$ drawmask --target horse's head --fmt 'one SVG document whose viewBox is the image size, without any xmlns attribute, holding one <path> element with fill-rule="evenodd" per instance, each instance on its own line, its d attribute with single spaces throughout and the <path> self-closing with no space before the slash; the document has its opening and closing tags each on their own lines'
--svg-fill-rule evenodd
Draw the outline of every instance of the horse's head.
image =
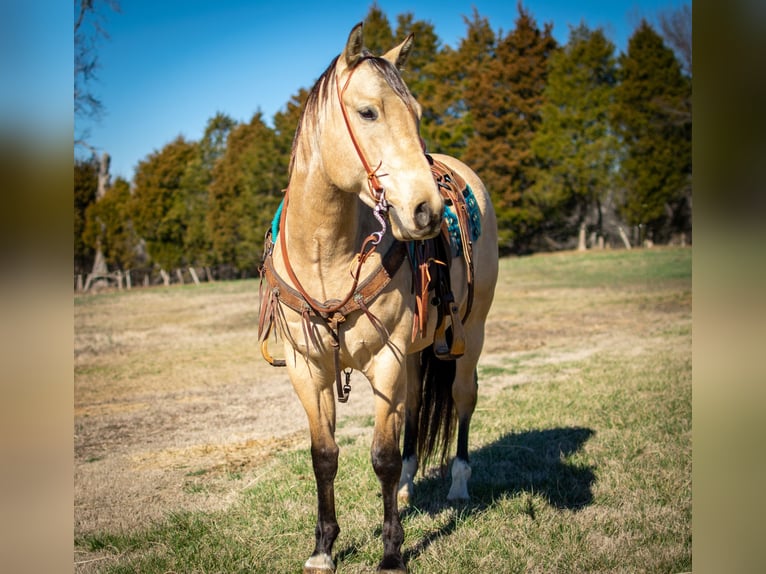
<svg viewBox="0 0 766 574">
<path fill-rule="evenodd" d="M 323 114 L 325 121 L 318 142 L 325 172 L 333 185 L 342 190 L 358 194 L 367 205 L 373 207 L 384 198 L 389 208 L 390 222 L 394 236 L 400 240 L 424 239 L 435 236 L 439 232 L 443 210 L 443 201 L 432 176 L 419 133 L 420 106 L 402 80 L 399 70 L 409 55 L 413 42 L 412 35 L 381 57 L 374 57 L 363 48 L 361 22 L 351 32 L 344 50 L 335 61 L 326 80 L 325 93 L 332 93 Z"/>
</svg>

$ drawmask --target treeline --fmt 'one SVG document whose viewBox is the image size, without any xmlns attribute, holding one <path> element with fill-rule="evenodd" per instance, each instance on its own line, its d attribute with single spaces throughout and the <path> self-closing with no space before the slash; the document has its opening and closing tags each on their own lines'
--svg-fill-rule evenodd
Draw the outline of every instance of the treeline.
<svg viewBox="0 0 766 574">
<path fill-rule="evenodd" d="M 631 36 L 626 52 L 619 55 L 602 30 L 581 25 L 571 29 L 567 44 L 558 46 L 549 24 L 539 27 L 531 13 L 520 4 L 513 30 L 498 34 L 476 10 L 466 21 L 466 34 L 457 47 L 442 46 L 433 26 L 408 14 L 397 15 L 395 30 L 375 3 L 365 19 L 365 43 L 375 53 L 382 53 L 410 32 L 415 32 L 415 48 L 403 76 L 423 107 L 421 132 L 429 151 L 447 153 L 463 159 L 477 171 L 489 188 L 498 214 L 501 255 L 597 245 L 691 240 L 691 62 L 681 61 L 654 28 L 643 20 Z M 228 276 L 254 276 L 261 257 L 263 237 L 286 186 L 292 140 L 308 90 L 302 87 L 268 125 L 260 112 L 243 124 L 220 112 L 210 119 L 199 142 L 179 137 L 140 161 L 131 182 L 118 178 L 98 194 L 99 158 L 75 161 L 75 273 L 89 273 L 99 252 L 110 269 L 213 267 Z"/>
</svg>

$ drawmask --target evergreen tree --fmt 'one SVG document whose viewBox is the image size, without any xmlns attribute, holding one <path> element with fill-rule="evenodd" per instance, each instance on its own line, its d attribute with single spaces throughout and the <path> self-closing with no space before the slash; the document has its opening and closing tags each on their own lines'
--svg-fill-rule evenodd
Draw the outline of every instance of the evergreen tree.
<svg viewBox="0 0 766 574">
<path fill-rule="evenodd" d="M 397 16 L 397 25 L 394 44 L 403 41 L 410 33 L 414 34 L 413 46 L 402 73 L 402 77 L 416 98 L 421 90 L 420 86 L 430 80 L 426 70 L 438 55 L 440 42 L 433 25 L 429 22 L 414 19 L 413 13 L 405 13 Z M 389 48 L 393 47 L 393 43 Z"/>
<path fill-rule="evenodd" d="M 213 169 L 225 152 L 228 136 L 237 123 L 226 114 L 219 112 L 208 121 L 202 138 L 196 147 L 196 154 L 189 162 L 180 184 L 185 200 L 186 223 L 183 239 L 185 262 L 192 265 L 207 266 L 213 263 L 212 244 L 206 220 L 209 206 L 209 188 L 213 178 Z"/>
<path fill-rule="evenodd" d="M 96 199 L 98 187 L 98 175 L 99 165 L 98 160 L 94 155 L 89 158 L 76 160 L 74 166 L 74 274 L 88 274 L 92 268 L 95 255 L 95 249 L 83 237 L 86 225 L 86 210 Z"/>
<path fill-rule="evenodd" d="M 198 154 L 198 143 L 190 142 L 180 136 L 160 150 L 153 153 L 139 163 L 134 178 L 134 191 L 131 212 L 136 231 L 146 242 L 147 251 L 152 260 L 164 269 L 168 270 L 190 263 L 185 253 L 187 231 L 189 223 L 189 198 L 184 185 L 184 179 L 190 166 Z"/>
<path fill-rule="evenodd" d="M 551 56 L 544 102 L 541 109 L 542 121 L 531 145 L 538 166 L 535 175 L 535 183 L 528 193 L 529 204 L 538 210 L 536 217 L 541 223 L 545 240 L 554 245 L 571 238 L 580 229 L 580 241 L 584 242 L 586 225 L 595 226 L 596 231 L 603 235 L 602 223 L 607 196 L 612 190 L 618 150 L 609 122 L 617 71 L 613 44 L 608 41 L 601 30 L 590 31 L 585 24 L 571 30 L 568 45 Z"/>
<path fill-rule="evenodd" d="M 375 55 L 381 55 L 390 49 L 394 44 L 394 36 L 388 18 L 378 5 L 377 2 L 373 2 L 364 21 L 364 45 L 368 49 Z"/>
<path fill-rule="evenodd" d="M 472 74 L 467 84 L 467 99 L 474 130 L 463 157 L 480 175 L 490 191 L 498 215 L 499 245 L 501 251 L 527 252 L 538 223 L 535 212 L 525 200 L 525 194 L 532 184 L 534 165 L 531 142 L 541 121 L 540 110 L 547 78 L 547 59 L 557 46 L 548 23 L 541 32 L 530 14 L 519 4 L 515 29 L 497 43 L 493 58 L 482 64 L 481 73 Z"/>
<path fill-rule="evenodd" d="M 199 146 L 200 155 L 203 167 L 207 170 L 211 172 L 215 164 L 225 152 L 228 136 L 233 129 L 238 123 L 225 113 L 219 111 L 213 117 L 209 119 Z"/>
<path fill-rule="evenodd" d="M 301 88 L 297 94 L 293 95 L 283 110 L 281 110 L 274 115 L 273 121 L 276 138 L 277 154 L 277 181 L 281 181 L 278 174 L 284 174 L 284 183 L 283 187 L 287 185 L 287 179 L 290 167 L 289 162 L 292 155 L 292 147 L 297 127 L 298 127 L 309 92 L 306 88 Z"/>
<path fill-rule="evenodd" d="M 215 165 L 210 191 L 207 224 L 217 262 L 230 266 L 242 275 L 255 274 L 262 254 L 264 235 L 282 197 L 282 192 L 287 182 L 284 154 L 280 154 L 279 141 L 274 131 L 265 124 L 259 111 L 248 124 L 239 124 L 229 135 L 225 153 Z"/>
<path fill-rule="evenodd" d="M 467 85 L 474 78 L 482 74 L 486 63 L 494 56 L 496 38 L 486 18 L 482 18 L 474 7 L 472 20 L 464 18 L 467 29 L 466 37 L 462 39 L 458 49 L 454 50 L 448 46 L 439 52 L 432 61 L 424 66 L 422 73 L 425 77 L 418 86 L 418 97 L 423 108 L 422 135 L 430 151 L 444 153 L 461 158 L 473 133 L 473 125 L 467 97 Z"/>
<path fill-rule="evenodd" d="M 124 270 L 132 268 L 139 262 L 138 248 L 139 240 L 135 233 L 131 219 L 131 195 L 129 182 L 121 178 L 117 178 L 113 185 L 108 188 L 102 198 L 96 202 L 91 203 L 86 212 L 86 225 L 83 235 L 83 239 L 94 251 L 98 245 L 101 248 L 105 261 L 109 267 Z"/>
<path fill-rule="evenodd" d="M 665 46 L 662 39 L 649 24 L 643 21 L 630 39 L 627 53 L 620 56 L 620 83 L 617 88 L 614 112 L 615 126 L 625 145 L 626 154 L 620 168 L 625 194 L 622 212 L 628 223 L 642 228 L 647 237 L 655 241 L 665 241 L 675 229 L 687 227 L 690 223 L 686 214 L 689 208 L 691 165 L 691 121 L 677 111 L 690 104 L 691 81 L 682 74 L 681 67 L 672 50 Z"/>
</svg>

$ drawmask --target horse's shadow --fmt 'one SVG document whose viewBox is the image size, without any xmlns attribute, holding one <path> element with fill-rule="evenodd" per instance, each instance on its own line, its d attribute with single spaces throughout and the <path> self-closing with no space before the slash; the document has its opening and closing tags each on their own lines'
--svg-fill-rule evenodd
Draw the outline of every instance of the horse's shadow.
<svg viewBox="0 0 766 574">
<path fill-rule="evenodd" d="M 470 454 L 472 473 L 469 483 L 470 501 L 456 503 L 448 502 L 446 497 L 450 482 L 450 473 L 435 471 L 415 481 L 414 497 L 409 506 L 401 511 L 403 521 L 408 516 L 426 512 L 434 516 L 450 506 L 459 509 L 446 524 L 422 537 L 416 544 L 404 552 L 406 561 L 417 557 L 435 541 L 453 532 L 461 516 L 482 511 L 492 506 L 499 500 L 525 493 L 543 497 L 548 504 L 557 508 L 576 511 L 592 503 L 593 498 L 591 487 L 595 479 L 594 467 L 570 461 L 570 457 L 579 451 L 594 433 L 591 428 L 568 427 L 507 434 Z M 520 510 L 534 518 L 535 509 L 531 497 L 527 497 L 520 503 Z"/>
<path fill-rule="evenodd" d="M 467 509 L 480 510 L 492 505 L 498 498 L 512 496 L 526 492 L 544 497 L 548 503 L 557 508 L 576 510 L 588 505 L 592 500 L 591 486 L 595 478 L 592 467 L 577 464 L 567 460 L 577 452 L 594 433 L 590 428 L 568 427 L 506 434 L 497 440 L 470 453 L 472 475 L 469 483 L 470 501 L 461 504 Z M 450 473 L 435 470 L 415 481 L 414 499 L 411 504 L 412 511 L 436 513 L 453 504 L 445 501 L 450 481 Z"/>
<path fill-rule="evenodd" d="M 469 484 L 470 500 L 465 502 L 451 502 L 446 499 L 450 483 L 450 472 L 437 469 L 427 471 L 426 475 L 415 479 L 413 500 L 400 513 L 402 520 L 425 513 L 435 516 L 451 506 L 457 509 L 445 524 L 424 536 L 403 553 L 405 561 L 412 560 L 424 552 L 433 542 L 452 533 L 465 515 L 480 512 L 493 506 L 497 501 L 525 493 L 543 497 L 547 503 L 557 508 L 576 511 L 590 504 L 593 499 L 591 487 L 595 479 L 594 467 L 568 461 L 570 457 L 579 451 L 595 431 L 578 426 L 506 434 L 497 440 L 470 453 L 472 475 Z M 535 508 L 530 496 L 521 502 L 520 511 L 534 518 Z M 340 551 L 337 557 L 341 561 L 355 554 L 358 549 L 353 545 Z M 381 535 L 378 528 L 376 536 Z"/>
</svg>

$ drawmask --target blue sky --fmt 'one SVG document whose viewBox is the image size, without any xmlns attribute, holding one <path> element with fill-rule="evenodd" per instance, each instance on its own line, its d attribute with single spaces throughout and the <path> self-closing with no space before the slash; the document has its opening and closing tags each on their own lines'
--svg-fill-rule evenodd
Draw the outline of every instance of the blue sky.
<svg viewBox="0 0 766 574">
<path fill-rule="evenodd" d="M 268 122 L 301 87 L 309 88 L 335 55 L 341 51 L 351 28 L 365 17 L 373 0 L 317 2 L 274 0 L 268 2 L 236 0 L 120 0 L 121 13 L 109 13 L 106 26 L 111 38 L 100 43 L 98 80 L 91 89 L 102 101 L 107 112 L 98 124 L 77 124 L 90 130 L 89 144 L 112 155 L 112 175 L 131 179 L 138 162 L 180 135 L 193 140 L 200 139 L 208 119 L 220 110 L 238 121 L 248 121 L 259 109 Z M 567 42 L 569 27 L 584 21 L 591 28 L 602 27 L 619 52 L 625 50 L 628 38 L 642 18 L 655 23 L 658 12 L 681 6 L 682 0 L 525 0 L 524 5 L 540 25 L 552 22 L 554 35 L 561 44 Z M 496 30 L 511 31 L 518 14 L 515 0 L 488 1 L 414 0 L 377 0 L 395 30 L 397 14 L 412 12 L 416 20 L 431 21 L 442 44 L 456 47 L 467 30 L 462 16 L 471 16 L 474 5 Z"/>
</svg>

